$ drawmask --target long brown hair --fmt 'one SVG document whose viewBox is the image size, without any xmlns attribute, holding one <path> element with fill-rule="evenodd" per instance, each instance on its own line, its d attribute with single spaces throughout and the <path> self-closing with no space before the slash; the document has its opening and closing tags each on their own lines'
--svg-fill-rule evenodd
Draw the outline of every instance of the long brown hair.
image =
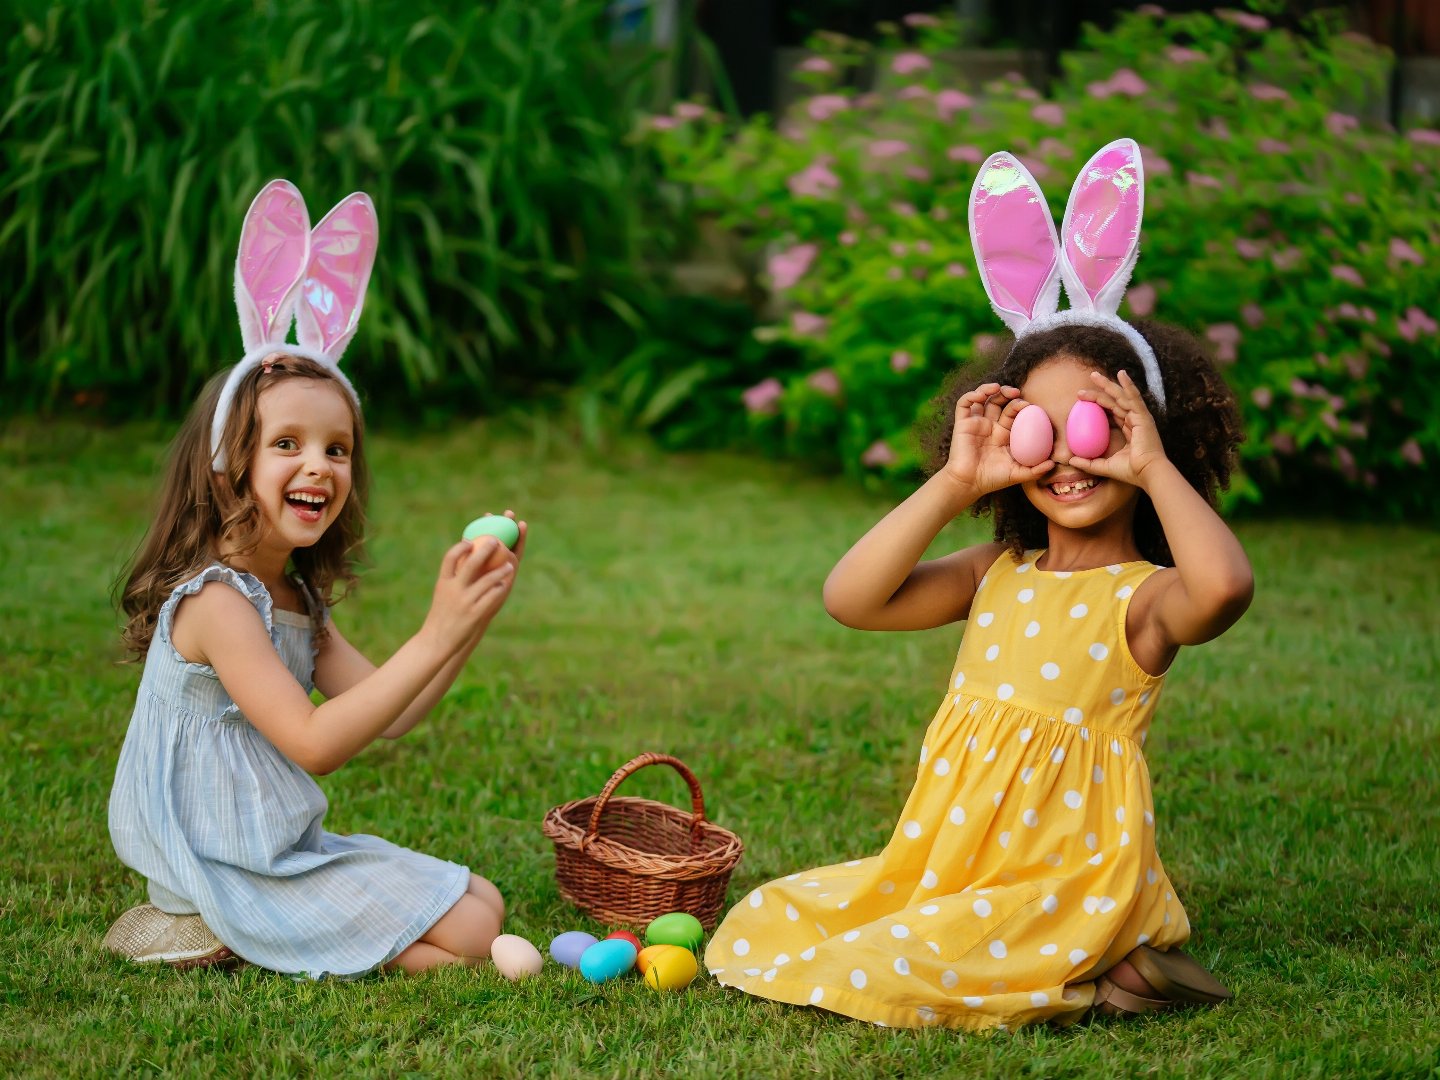
<svg viewBox="0 0 1440 1080">
<path fill-rule="evenodd" d="M 128 618 L 122 634 L 131 660 L 143 659 L 155 632 L 159 613 L 174 588 L 219 559 L 221 550 L 245 554 L 255 550 L 264 531 L 263 516 L 250 488 L 249 472 L 260 434 L 259 399 L 265 389 L 284 379 L 301 378 L 332 382 L 350 407 L 355 431 L 351 458 L 352 492 L 332 525 L 313 546 L 293 550 L 290 564 L 301 585 L 327 606 L 343 598 L 356 585 L 356 565 L 361 561 L 369 480 L 363 451 L 363 420 L 351 397 L 330 369 L 315 361 L 279 350 L 239 380 L 222 439 L 226 463 L 223 473 L 212 469 L 211 429 L 217 401 L 228 372 L 221 372 L 209 381 L 170 447 L 156 518 L 117 582 L 117 602 Z M 312 624 L 320 641 L 326 630 L 322 612 L 312 608 Z"/>
<path fill-rule="evenodd" d="M 1214 507 L 1220 490 L 1227 486 L 1244 433 L 1233 394 L 1197 339 L 1179 328 L 1138 319 L 1133 324 L 1154 350 L 1164 383 L 1166 409 L 1160 411 L 1132 345 L 1117 331 L 1085 325 L 1066 325 L 1020 337 L 999 360 L 983 357 L 954 373 L 935 401 L 930 420 L 919 431 L 930 474 L 941 470 L 948 459 L 958 398 L 977 385 L 992 382 L 1019 387 L 1031 371 L 1050 359 L 1066 355 L 1093 365 L 1113 379 L 1122 368 L 1132 376 L 1155 420 L 1165 453 L 1193 488 Z M 1006 543 L 1014 553 L 1047 546 L 1047 518 L 1028 501 L 1019 485 L 990 493 L 973 504 L 973 515 L 992 515 L 995 541 Z M 1141 493 L 1134 520 L 1135 541 L 1144 558 L 1161 565 L 1173 562 L 1168 542 L 1149 496 Z"/>
</svg>

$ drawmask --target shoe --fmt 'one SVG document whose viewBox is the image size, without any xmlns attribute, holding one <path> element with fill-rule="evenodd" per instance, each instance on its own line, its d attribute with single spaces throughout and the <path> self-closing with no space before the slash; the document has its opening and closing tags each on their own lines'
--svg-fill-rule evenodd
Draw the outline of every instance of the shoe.
<svg viewBox="0 0 1440 1080">
<path fill-rule="evenodd" d="M 1105 1015 L 1135 1015 L 1161 1010 L 1177 1004 L 1218 1004 L 1233 997 L 1232 993 L 1198 962 L 1178 948 L 1164 951 L 1141 945 L 1125 957 L 1139 975 L 1162 997 L 1150 998 L 1123 989 L 1107 976 L 1101 976 L 1096 985 L 1095 1008 Z"/>
<path fill-rule="evenodd" d="M 105 949 L 139 963 L 162 962 L 181 970 L 238 962 L 238 957 L 218 939 L 198 915 L 175 915 L 164 912 L 149 903 L 126 911 L 108 931 L 103 942 Z"/>
</svg>

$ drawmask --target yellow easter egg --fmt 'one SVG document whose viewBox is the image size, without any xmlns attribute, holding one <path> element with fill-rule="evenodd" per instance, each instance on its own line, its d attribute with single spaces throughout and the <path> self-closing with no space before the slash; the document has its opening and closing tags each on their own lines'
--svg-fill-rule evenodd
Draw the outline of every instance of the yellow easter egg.
<svg viewBox="0 0 1440 1080">
<path fill-rule="evenodd" d="M 693 953 L 683 947 L 672 945 L 651 946 L 646 952 L 654 951 L 655 955 L 651 957 L 644 975 L 646 984 L 656 990 L 680 990 L 688 986 L 698 973 L 698 963 Z"/>
</svg>

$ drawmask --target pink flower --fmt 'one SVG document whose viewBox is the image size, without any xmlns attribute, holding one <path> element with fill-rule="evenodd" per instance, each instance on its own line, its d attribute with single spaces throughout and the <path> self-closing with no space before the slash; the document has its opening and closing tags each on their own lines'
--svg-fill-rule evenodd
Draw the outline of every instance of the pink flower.
<svg viewBox="0 0 1440 1080">
<path fill-rule="evenodd" d="M 747 410 L 753 413 L 772 413 L 776 411 L 776 405 L 783 393 L 783 387 L 777 379 L 770 377 L 742 392 L 742 400 Z"/>
<path fill-rule="evenodd" d="M 916 215 L 917 211 L 914 205 L 908 202 L 899 201 L 891 204 L 891 208 L 892 212 L 901 217 L 912 217 Z"/>
<path fill-rule="evenodd" d="M 1205 333 L 1206 338 L 1218 345 L 1237 345 L 1242 338 L 1241 331 L 1234 323 L 1222 323 L 1209 326 Z"/>
<path fill-rule="evenodd" d="M 1289 455 L 1294 453 L 1296 449 L 1296 444 L 1293 436 L 1286 432 L 1276 432 L 1270 436 L 1269 441 L 1274 450 L 1283 455 Z"/>
<path fill-rule="evenodd" d="M 914 52 L 907 52 L 897 55 L 891 65 L 891 70 L 896 74 L 904 76 L 928 70 L 932 67 L 930 60 L 922 54 Z"/>
<path fill-rule="evenodd" d="M 896 453 L 882 440 L 877 440 L 861 455 L 861 463 L 869 467 L 882 467 L 892 464 L 896 459 Z"/>
<path fill-rule="evenodd" d="M 1015 91 L 1015 95 L 1019 100 L 1034 101 L 1038 101 L 1040 98 L 1039 92 L 1030 87 L 1023 87 Z"/>
<path fill-rule="evenodd" d="M 1221 189 L 1225 186 L 1222 181 L 1213 176 L 1192 171 L 1187 171 L 1186 180 L 1192 187 L 1201 188 Z"/>
<path fill-rule="evenodd" d="M 1086 85 L 1086 91 L 1089 96 L 1098 99 L 1105 99 L 1113 95 L 1113 91 L 1108 81 L 1094 81 Z"/>
<path fill-rule="evenodd" d="M 1317 365 L 1322 368 L 1329 368 L 1331 362 L 1329 356 L 1323 353 L 1318 352 L 1314 354 L 1314 359 Z"/>
<path fill-rule="evenodd" d="M 840 180 L 823 159 L 812 164 L 800 172 L 793 175 L 787 179 L 787 187 L 796 197 L 823 197 L 826 192 L 840 188 Z"/>
<path fill-rule="evenodd" d="M 679 122 L 675 117 L 666 115 L 649 117 L 647 123 L 654 130 L 670 130 L 676 128 Z"/>
<path fill-rule="evenodd" d="M 1356 192 L 1347 192 L 1344 197 L 1346 204 L 1356 206 L 1363 205 L 1364 201 L 1363 196 Z"/>
<path fill-rule="evenodd" d="M 806 110 L 811 119 L 817 122 L 823 122 L 838 113 L 848 110 L 851 106 L 850 100 L 843 95 L 835 94 L 822 94 L 810 98 L 806 103 Z"/>
<path fill-rule="evenodd" d="M 774 287 L 778 290 L 788 289 L 794 285 L 808 272 L 819 250 L 816 244 L 809 243 L 798 245 L 783 252 L 774 255 L 768 260 L 767 269 Z"/>
<path fill-rule="evenodd" d="M 1257 149 L 1262 153 L 1269 155 L 1281 155 L 1288 154 L 1291 149 L 1289 144 L 1280 140 L 1269 138 L 1263 138 L 1257 142 Z"/>
<path fill-rule="evenodd" d="M 1407 462 L 1416 466 L 1424 465 L 1424 456 L 1417 442 L 1413 437 L 1405 441 L 1399 449 L 1400 456 Z"/>
<path fill-rule="evenodd" d="M 1263 309 L 1257 304 L 1252 301 L 1243 305 L 1241 313 L 1243 321 L 1251 328 L 1256 328 L 1262 325 L 1266 319 Z"/>
<path fill-rule="evenodd" d="M 1224 141 L 1229 141 L 1232 137 L 1231 132 L 1224 120 L 1218 117 L 1214 117 L 1204 129 L 1214 138 Z"/>
<path fill-rule="evenodd" d="M 1065 118 L 1064 109 L 1059 105 L 1052 102 L 1048 102 L 1032 107 L 1031 116 L 1036 121 L 1058 127 L 1063 125 Z"/>
<path fill-rule="evenodd" d="M 970 96 L 960 91 L 952 89 L 944 89 L 935 95 L 934 100 L 938 114 L 942 120 L 948 121 L 959 111 L 970 108 L 974 103 Z"/>
<path fill-rule="evenodd" d="M 1207 53 L 1177 45 L 1172 45 L 1166 49 L 1166 56 L 1174 63 L 1183 64 L 1206 61 L 1208 58 Z"/>
<path fill-rule="evenodd" d="M 1297 397 L 1306 398 L 1310 397 L 1313 389 L 1309 384 L 1297 377 L 1292 379 L 1289 387 L 1291 394 Z"/>
<path fill-rule="evenodd" d="M 908 253 L 908 249 L 907 245 L 901 242 L 895 242 L 890 245 L 889 251 L 892 255 L 898 258 L 902 258 Z"/>
<path fill-rule="evenodd" d="M 1409 130 L 1407 137 L 1415 144 L 1433 146 L 1440 145 L 1440 131 L 1429 129 L 1417 129 Z"/>
<path fill-rule="evenodd" d="M 1417 341 L 1421 333 L 1433 334 L 1440 329 L 1440 325 L 1433 319 L 1416 306 L 1411 306 L 1397 325 L 1400 334 L 1406 341 L 1413 342 Z"/>
<path fill-rule="evenodd" d="M 940 26 L 940 20 L 932 15 L 921 13 L 910 13 L 902 17 L 904 24 L 912 28 L 932 28 Z"/>
<path fill-rule="evenodd" d="M 825 368 L 811 374 L 806 380 L 809 385 L 828 397 L 837 397 L 841 389 L 839 379 L 833 369 Z"/>
<path fill-rule="evenodd" d="M 868 154 L 873 158 L 882 160 L 891 158 L 906 153 L 911 149 L 910 144 L 902 140 L 892 139 L 872 141 L 867 148 Z"/>
<path fill-rule="evenodd" d="M 1286 271 L 1294 268 L 1302 263 L 1304 259 L 1304 250 L 1298 247 L 1293 246 L 1276 251 L 1271 257 L 1272 264 L 1278 271 Z"/>
<path fill-rule="evenodd" d="M 1333 432 L 1339 432 L 1339 421 L 1332 411 L 1326 410 L 1321 412 L 1320 419 L 1323 424 Z"/>
<path fill-rule="evenodd" d="M 909 352 L 898 350 L 891 354 L 890 359 L 890 365 L 896 373 L 902 373 L 913 365 L 913 359 Z"/>
<path fill-rule="evenodd" d="M 1356 472 L 1356 462 L 1353 454 L 1347 447 L 1339 446 L 1335 451 L 1342 473 L 1349 479 L 1354 480 Z M 1338 420 L 1332 429 L 1338 431 Z M 1326 420 L 1326 416 L 1322 415 L 1322 420 Z M 1331 416 L 1328 420 L 1335 420 Z"/>
<path fill-rule="evenodd" d="M 673 111 L 676 116 L 685 120 L 701 119 L 708 115 L 708 111 L 704 106 L 691 102 L 680 102 L 674 106 Z"/>
<path fill-rule="evenodd" d="M 1251 260 L 1260 258 L 1264 253 L 1264 245 L 1260 242 L 1245 238 L 1237 238 L 1234 245 L 1237 252 L 1244 259 Z"/>
<path fill-rule="evenodd" d="M 1165 158 L 1141 144 L 1141 151 L 1145 172 L 1150 176 L 1166 176 L 1173 175 L 1174 170 L 1172 164 Z"/>
<path fill-rule="evenodd" d="M 1254 403 L 1261 409 L 1268 409 L 1273 402 L 1273 393 L 1268 387 L 1259 387 L 1252 391 L 1251 398 Z"/>
<path fill-rule="evenodd" d="M 950 262 L 945 269 L 946 273 L 955 277 L 963 277 L 968 276 L 969 270 L 964 264 L 957 262 Z"/>
<path fill-rule="evenodd" d="M 1074 156 L 1074 149 L 1067 143 L 1059 139 L 1047 136 L 1036 146 L 1036 152 L 1047 157 L 1070 158 Z"/>
<path fill-rule="evenodd" d="M 985 160 L 986 156 L 982 150 L 977 147 L 966 145 L 950 147 L 947 151 L 947 157 L 952 161 L 979 164 Z"/>
<path fill-rule="evenodd" d="M 1155 287 L 1147 283 L 1131 286 L 1126 293 L 1126 300 L 1133 315 L 1137 317 L 1146 317 L 1152 314 L 1156 305 L 1157 293 Z"/>
<path fill-rule="evenodd" d="M 1220 18 L 1233 24 L 1255 32 L 1260 32 L 1268 29 L 1270 25 L 1267 19 L 1259 15 L 1232 9 L 1218 9 L 1215 14 Z"/>
<path fill-rule="evenodd" d="M 929 97 L 930 93 L 926 87 L 919 85 L 910 85 L 903 88 L 897 96 L 901 100 L 912 100 Z"/>
<path fill-rule="evenodd" d="M 1166 13 L 1164 8 L 1156 4 L 1147 3 L 1139 5 L 1136 9 L 1136 13 L 1157 17 L 1163 17 Z"/>
<path fill-rule="evenodd" d="M 945 206 L 936 206 L 932 208 L 931 215 L 932 219 L 938 222 L 944 222 L 950 219 L 950 212 Z"/>
<path fill-rule="evenodd" d="M 930 242 L 922 239 L 915 242 L 914 248 L 917 253 L 929 255 L 932 250 L 932 246 Z"/>
<path fill-rule="evenodd" d="M 926 169 L 920 166 L 909 166 L 904 171 L 904 175 L 909 179 L 918 183 L 927 183 L 931 178 L 931 173 Z"/>
<path fill-rule="evenodd" d="M 828 319 L 810 312 L 798 311 L 791 315 L 791 327 L 794 333 L 800 336 L 817 336 L 823 333 L 828 325 Z"/>
<path fill-rule="evenodd" d="M 1390 240 L 1389 251 L 1390 257 L 1398 262 L 1410 262 L 1416 265 L 1423 265 L 1425 259 L 1408 242 L 1397 237 Z"/>
<path fill-rule="evenodd" d="M 1122 68 L 1115 72 L 1109 79 L 1109 86 L 1112 93 L 1130 97 L 1140 97 L 1149 92 L 1149 87 L 1141 77 L 1134 71 L 1128 68 Z"/>
<path fill-rule="evenodd" d="M 1344 357 L 1344 363 L 1347 370 L 1352 379 L 1360 380 L 1367 374 L 1369 361 L 1363 354 L 1349 354 Z"/>
<path fill-rule="evenodd" d="M 855 233 L 849 229 L 839 234 L 838 239 L 839 243 L 845 246 L 854 246 L 857 241 L 857 237 Z"/>
<path fill-rule="evenodd" d="M 819 56 L 812 56 L 804 60 L 799 66 L 799 70 L 806 72 L 821 74 L 827 74 L 835 72 L 835 66 L 830 60 Z"/>
<path fill-rule="evenodd" d="M 1360 309 L 1351 302 L 1347 301 L 1341 303 L 1334 311 L 1334 317 L 1338 318 L 1361 319 Z"/>
<path fill-rule="evenodd" d="M 1332 276 L 1336 279 L 1359 288 L 1363 288 L 1365 283 L 1358 271 L 1347 265 L 1338 265 L 1331 268 Z"/>
<path fill-rule="evenodd" d="M 1270 84 L 1256 83 L 1247 87 L 1250 93 L 1257 101 L 1290 101 L 1291 95 L 1282 88 Z"/>
<path fill-rule="evenodd" d="M 1352 115 L 1332 111 L 1325 117 L 1325 125 L 1331 134 L 1338 137 L 1359 127 L 1359 120 Z"/>
<path fill-rule="evenodd" d="M 990 333 L 976 334 L 972 341 L 973 351 L 978 354 L 988 354 L 994 351 L 998 346 L 1000 339 L 998 335 Z"/>
</svg>

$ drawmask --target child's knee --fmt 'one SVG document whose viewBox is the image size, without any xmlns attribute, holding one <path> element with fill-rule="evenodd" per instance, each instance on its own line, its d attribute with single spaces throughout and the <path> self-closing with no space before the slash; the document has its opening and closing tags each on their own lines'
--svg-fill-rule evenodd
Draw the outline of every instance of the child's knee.
<svg viewBox="0 0 1440 1080">
<path fill-rule="evenodd" d="M 467 892 L 471 895 L 476 897 L 495 911 L 502 924 L 506 911 L 506 906 L 502 895 L 496 886 L 488 880 L 478 875 L 471 873 Z"/>
<path fill-rule="evenodd" d="M 488 958 L 491 945 L 500 932 L 501 916 L 487 903 L 467 891 L 424 936 L 425 940 L 460 957 L 463 961 L 473 963 Z"/>
</svg>

